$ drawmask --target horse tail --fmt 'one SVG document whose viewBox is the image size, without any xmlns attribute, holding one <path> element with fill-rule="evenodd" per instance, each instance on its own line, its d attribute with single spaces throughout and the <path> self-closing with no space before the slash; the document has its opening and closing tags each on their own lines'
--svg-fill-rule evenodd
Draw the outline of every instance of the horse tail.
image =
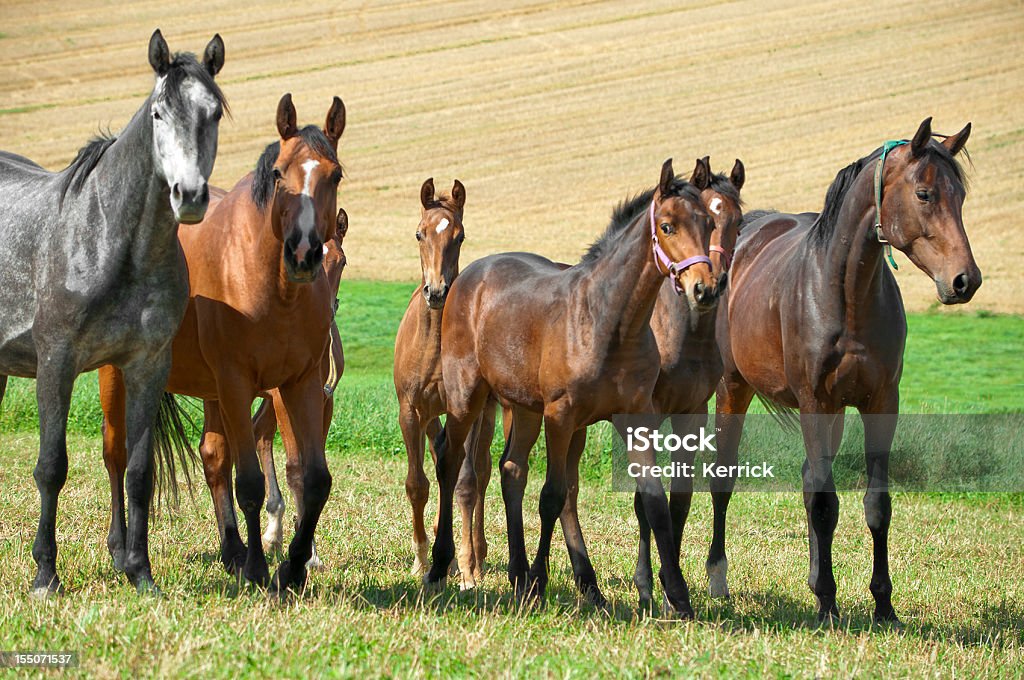
<svg viewBox="0 0 1024 680">
<path fill-rule="evenodd" d="M 171 507 L 177 507 L 179 499 L 177 474 L 180 467 L 190 498 L 194 498 L 193 491 L 193 474 L 201 462 L 191 443 L 190 435 L 201 430 L 197 426 L 192 413 L 170 393 L 165 392 L 161 400 L 154 431 L 153 439 L 156 491 L 154 498 L 159 506 L 165 494 L 169 494 Z"/>
<path fill-rule="evenodd" d="M 778 403 L 772 400 L 767 396 L 757 391 L 756 395 L 758 399 L 768 413 L 782 428 L 786 432 L 791 434 L 800 432 L 799 410 Z"/>
</svg>

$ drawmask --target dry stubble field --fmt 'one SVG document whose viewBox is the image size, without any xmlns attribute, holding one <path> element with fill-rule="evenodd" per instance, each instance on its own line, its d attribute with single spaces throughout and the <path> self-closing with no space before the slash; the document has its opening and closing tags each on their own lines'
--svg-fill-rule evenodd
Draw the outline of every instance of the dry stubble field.
<svg viewBox="0 0 1024 680">
<path fill-rule="evenodd" d="M 252 167 L 264 145 L 274 139 L 275 104 L 284 92 L 293 92 L 301 121 L 321 123 L 334 93 L 344 97 L 350 117 L 340 153 L 349 173 L 340 196 L 351 217 L 349 277 L 416 280 L 419 264 L 410 236 L 418 216 L 418 186 L 430 175 L 445 187 L 456 176 L 468 186 L 466 261 L 493 252 L 525 249 L 572 262 L 602 229 L 614 202 L 655 182 L 662 159 L 673 155 L 681 172 L 699 155 L 710 154 L 714 168 L 726 170 L 738 156 L 747 164 L 747 205 L 795 211 L 818 210 L 834 173 L 890 138 L 910 136 L 924 116 L 935 116 L 935 130 L 953 132 L 971 120 L 974 169 L 964 218 L 986 280 L 972 307 L 1024 312 L 1024 286 L 1019 272 L 1024 165 L 1024 9 L 1019 2 L 690 2 L 647 0 L 641 2 L 545 1 L 245 2 L 215 0 L 199 3 L 4 0 L 0 5 L 0 147 L 30 156 L 49 168 L 62 168 L 98 127 L 120 128 L 152 86 L 145 48 L 152 29 L 160 26 L 173 49 L 200 51 L 215 30 L 227 45 L 227 65 L 219 78 L 235 113 L 223 126 L 215 183 L 228 187 Z M 934 286 L 903 258 L 899 277 L 910 309 L 923 309 L 934 301 Z"/>
</svg>

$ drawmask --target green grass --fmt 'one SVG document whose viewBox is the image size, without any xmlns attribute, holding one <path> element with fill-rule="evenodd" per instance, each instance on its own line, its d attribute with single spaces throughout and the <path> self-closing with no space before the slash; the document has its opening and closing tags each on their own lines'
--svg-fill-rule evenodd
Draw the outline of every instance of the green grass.
<svg viewBox="0 0 1024 680">
<path fill-rule="evenodd" d="M 138 598 L 112 568 L 105 547 L 109 491 L 101 459 L 95 376 L 80 378 L 71 415 L 71 473 L 60 502 L 58 567 L 68 593 L 54 602 L 36 603 L 25 596 L 35 570 L 30 552 L 39 505 L 31 475 L 37 441 L 32 383 L 12 380 L 0 419 L 0 554 L 0 649 L 78 650 L 84 671 L 92 675 L 284 676 L 473 674 L 478 676 L 712 674 L 740 676 L 783 675 L 1015 676 L 1024 669 L 1024 549 L 1024 507 L 1020 494 L 896 494 L 891 542 L 895 603 L 907 626 L 902 632 L 870 627 L 870 543 L 858 495 L 844 492 L 834 551 L 842 617 L 838 630 L 816 629 L 812 595 L 806 590 L 806 521 L 799 494 L 737 494 L 732 504 L 729 541 L 731 601 L 708 600 L 703 567 L 710 531 L 710 504 L 706 493 L 696 496 L 684 543 L 683 564 L 700 621 L 687 624 L 637 616 L 631 577 L 635 561 L 636 527 L 630 495 L 610 491 L 610 437 L 599 431 L 591 438 L 581 495 L 581 518 L 602 587 L 613 606 L 601 613 L 577 601 L 566 554 L 556 534 L 548 598 L 541 608 L 521 611 L 513 602 L 503 573 L 507 558 L 500 490 L 495 478 L 487 503 L 488 575 L 479 591 L 459 595 L 453 586 L 440 598 L 426 600 L 408 570 L 411 563 L 409 512 L 404 491 L 405 459 L 397 427 L 390 371 L 394 332 L 414 285 L 344 281 L 339 321 L 346 348 L 346 370 L 336 398 L 336 415 L 328 445 L 334 488 L 318 532 L 318 547 L 328 569 L 312 574 L 308 593 L 283 605 L 269 602 L 262 592 L 238 585 L 220 568 L 211 502 L 203 489 L 154 521 L 151 544 L 155 575 L 165 594 L 161 600 Z M 911 317 L 901 408 L 907 412 L 1018 412 L 1024 409 L 1019 351 L 1024 331 L 1022 318 L 979 314 L 925 314 Z M 534 545 L 540 527 L 534 509 L 543 475 L 543 457 L 535 454 L 526 507 L 527 542 Z"/>
</svg>

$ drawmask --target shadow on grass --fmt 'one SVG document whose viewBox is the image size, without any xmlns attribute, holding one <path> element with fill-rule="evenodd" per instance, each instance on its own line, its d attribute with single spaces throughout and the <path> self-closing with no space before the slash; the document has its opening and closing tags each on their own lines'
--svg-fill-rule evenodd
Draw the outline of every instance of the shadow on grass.
<svg viewBox="0 0 1024 680">
<path fill-rule="evenodd" d="M 955 643 L 967 647 L 998 648 L 1024 646 L 1024 606 L 1008 601 L 986 606 L 979 612 L 975 624 L 947 624 L 925 620 L 921 612 L 910 610 L 901 612 L 905 625 L 900 628 L 874 624 L 870 611 L 847 610 L 833 626 L 819 626 L 812 596 L 797 598 L 775 590 L 739 594 L 737 599 L 711 601 L 706 598 L 697 598 L 697 625 L 716 627 L 728 634 L 774 633 L 781 635 L 801 631 L 853 635 L 865 634 L 894 635 Z M 334 596 L 351 599 L 355 606 L 367 609 L 432 613 L 439 616 L 458 614 L 489 614 L 527 617 L 551 613 L 580 619 L 595 617 L 623 623 L 638 623 L 645 619 L 658 622 L 671 622 L 675 618 L 666 614 L 661 605 L 660 591 L 656 592 L 653 611 L 641 611 L 635 601 L 613 600 L 602 610 L 584 601 L 571 583 L 550 583 L 544 598 L 536 603 L 520 603 L 505 582 L 501 588 L 495 588 L 493 579 L 505 577 L 492 567 L 483 586 L 468 592 L 458 592 L 457 577 L 450 578 L 444 592 L 429 594 L 412 578 L 384 585 L 366 584 L 353 588 L 346 584 L 333 584 L 327 590 Z M 743 600 L 743 612 L 737 611 L 738 598 Z"/>
</svg>

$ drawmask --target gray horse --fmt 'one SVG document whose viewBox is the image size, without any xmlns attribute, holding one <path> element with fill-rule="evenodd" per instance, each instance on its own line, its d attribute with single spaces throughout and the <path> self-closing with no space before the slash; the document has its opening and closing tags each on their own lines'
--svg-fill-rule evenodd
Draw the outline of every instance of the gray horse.
<svg viewBox="0 0 1024 680">
<path fill-rule="evenodd" d="M 154 487 L 153 433 L 170 365 L 170 344 L 182 318 L 188 299 L 187 269 L 177 235 L 178 223 L 197 223 L 205 216 L 209 195 L 207 184 L 217 152 L 218 125 L 227 103 L 213 79 L 224 63 L 224 44 L 218 34 L 208 44 L 200 64 L 192 54 L 172 54 L 158 29 L 149 42 L 149 61 L 157 76 L 153 91 L 119 136 L 93 139 L 65 170 L 52 174 L 26 158 L 0 151 L 0 374 L 0 398 L 8 375 L 36 378 L 41 448 L 33 475 L 41 497 L 41 513 L 32 553 L 38 567 L 32 593 L 43 597 L 62 589 L 57 575 L 55 526 L 58 495 L 67 478 L 66 424 L 75 376 L 110 363 L 123 369 L 127 390 L 128 497 L 129 513 L 124 571 L 140 593 L 154 589 L 148 552 L 148 514 Z"/>
</svg>

